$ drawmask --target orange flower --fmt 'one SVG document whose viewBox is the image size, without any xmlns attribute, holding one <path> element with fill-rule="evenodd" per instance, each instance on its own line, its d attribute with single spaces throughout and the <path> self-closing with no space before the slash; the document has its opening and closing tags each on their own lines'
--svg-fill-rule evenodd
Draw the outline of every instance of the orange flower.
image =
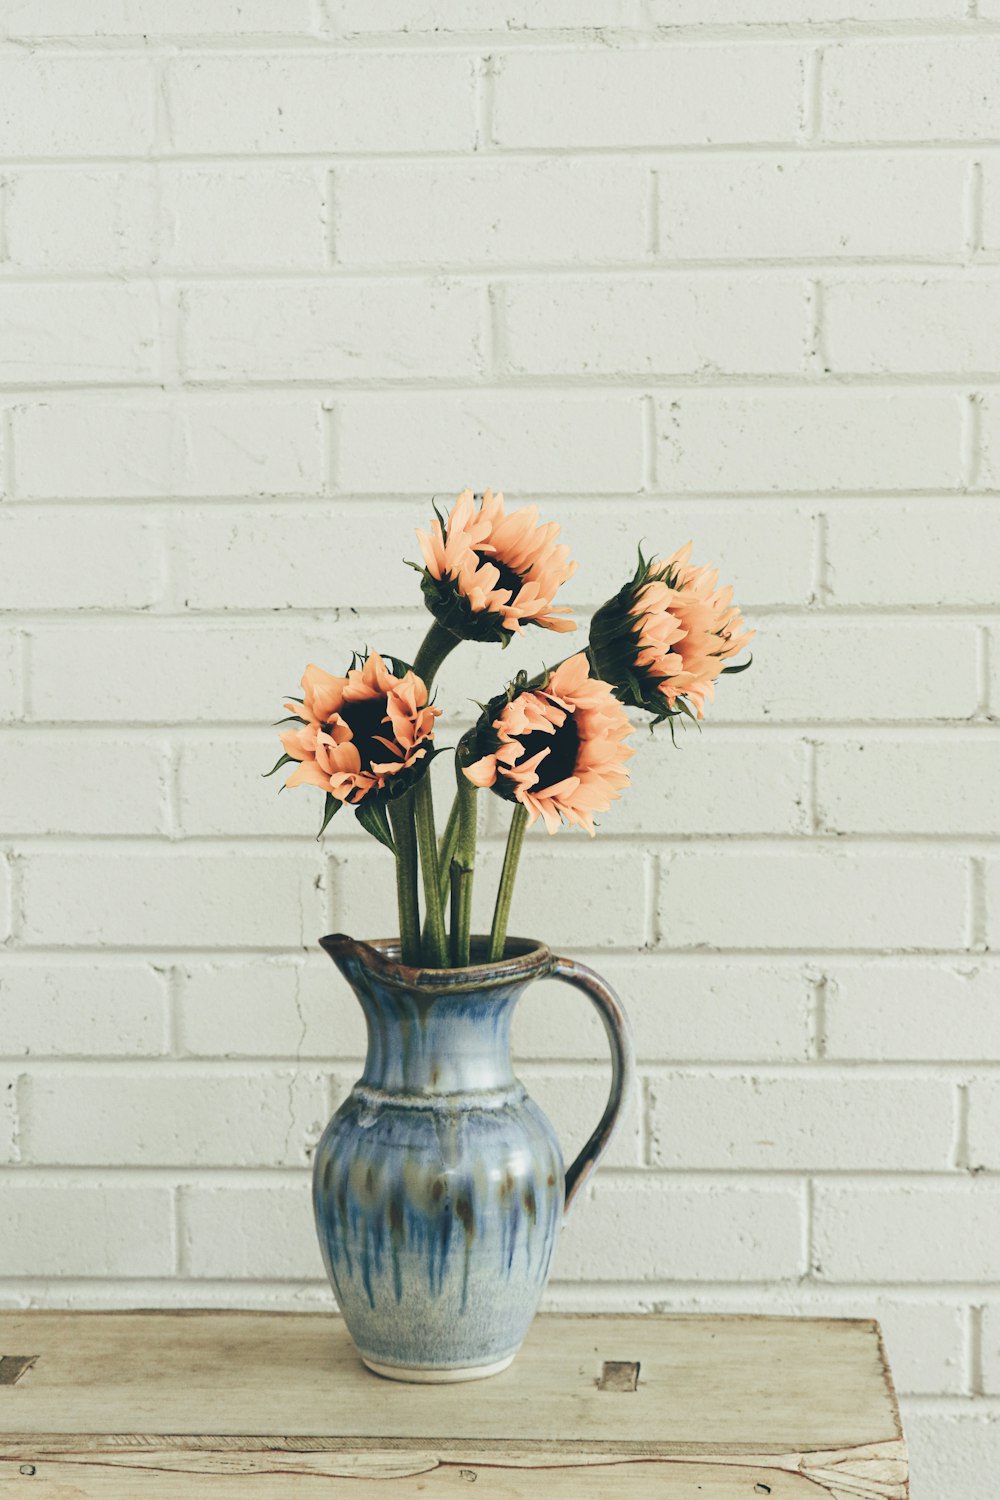
<svg viewBox="0 0 1000 1500">
<path fill-rule="evenodd" d="M 725 664 L 745 648 L 756 632 L 747 629 L 740 610 L 732 603 L 732 588 L 718 588 L 718 570 L 690 564 L 691 542 L 664 561 L 640 559 L 634 578 L 595 614 L 590 633 L 590 655 L 595 671 L 611 680 L 620 701 L 654 714 L 656 722 L 686 711 L 702 719 L 706 700 L 713 700 L 715 683 L 722 673 L 745 670 Z"/>
<path fill-rule="evenodd" d="M 464 490 L 445 521 L 436 516 L 428 533 L 416 531 L 425 562 L 423 589 L 428 607 L 440 622 L 460 637 L 505 642 L 528 623 L 555 631 L 572 631 L 575 624 L 559 617 L 570 612 L 566 607 L 556 607 L 551 603 L 560 586 L 574 574 L 577 564 L 569 560 L 569 548 L 556 542 L 560 527 L 554 523 L 540 524 L 536 506 L 528 506 L 505 514 L 503 495 L 487 489 L 477 511 L 472 490 Z"/>
<path fill-rule="evenodd" d="M 310 663 L 302 677 L 303 702 L 285 705 L 302 726 L 280 735 L 286 757 L 301 763 L 284 784 L 289 787 L 315 784 L 340 802 L 357 805 L 374 789 L 383 790 L 393 778 L 409 773 L 427 753 L 433 738 L 433 722 L 440 710 L 427 704 L 427 688 L 411 669 L 400 678 L 390 671 L 382 657 L 373 650 L 360 667 L 354 667 L 343 677 L 331 675 Z"/>
<path fill-rule="evenodd" d="M 560 817 L 594 835 L 593 813 L 606 811 L 630 780 L 624 763 L 635 752 L 623 743 L 632 727 L 608 684 L 590 677 L 587 654 L 581 652 L 563 662 L 549 674 L 545 686 L 530 690 L 522 678 L 501 700 L 494 700 L 475 735 L 476 747 L 488 750 L 463 772 L 478 787 L 489 787 L 508 800 L 517 800 L 527 808 L 532 824 L 541 816 L 550 835 L 559 829 Z"/>
</svg>

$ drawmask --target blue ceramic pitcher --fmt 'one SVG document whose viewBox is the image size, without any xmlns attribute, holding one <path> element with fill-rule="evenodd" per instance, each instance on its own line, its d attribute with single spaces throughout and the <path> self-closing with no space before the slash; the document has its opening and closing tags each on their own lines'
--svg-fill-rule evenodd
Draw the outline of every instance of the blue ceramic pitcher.
<svg viewBox="0 0 1000 1500">
<path fill-rule="evenodd" d="M 414 1382 L 458 1381 L 495 1374 L 510 1364 L 528 1331 L 544 1289 L 563 1216 L 610 1142 L 632 1073 L 632 1050 L 626 1017 L 615 994 L 594 972 L 529 939 L 509 939 L 505 959 L 456 969 L 424 969 L 402 965 L 396 939 L 366 943 L 335 934 L 319 940 L 353 988 L 367 1021 L 368 1049 L 364 1073 L 324 1131 L 314 1158 L 314 1208 L 322 1254 L 343 1317 L 365 1363 L 378 1374 Z M 559 978 L 579 987 L 598 1009 L 611 1046 L 612 1088 L 603 1116 L 576 1160 L 565 1171 L 555 1130 L 512 1072 L 510 1023 L 518 999 L 532 980 Z M 473 960 L 486 953 L 486 939 L 473 939 Z"/>
</svg>

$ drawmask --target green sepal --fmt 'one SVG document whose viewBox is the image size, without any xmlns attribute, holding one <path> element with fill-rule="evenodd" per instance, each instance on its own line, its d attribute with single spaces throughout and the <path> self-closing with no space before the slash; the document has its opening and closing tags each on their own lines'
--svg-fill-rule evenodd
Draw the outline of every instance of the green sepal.
<svg viewBox="0 0 1000 1500">
<path fill-rule="evenodd" d="M 459 593 L 453 580 L 448 578 L 436 579 L 427 569 L 423 569 L 421 587 L 426 606 L 439 623 L 457 637 L 464 639 L 506 645 L 514 633 L 505 629 L 498 614 L 488 611 L 473 611 L 467 599 Z"/>
<path fill-rule="evenodd" d="M 297 715 L 290 715 L 282 719 L 274 722 L 273 727 L 277 727 L 282 724 L 290 722 L 295 722 L 301 724 L 305 724 L 309 721 Z"/>
<path fill-rule="evenodd" d="M 397 852 L 392 836 L 384 801 L 369 793 L 355 808 L 356 817 L 362 828 L 390 851 L 395 856 Z"/>
<path fill-rule="evenodd" d="M 272 769 L 266 773 L 262 773 L 263 778 L 271 776 L 285 765 L 294 762 L 296 758 L 285 753 L 278 760 Z"/>
<path fill-rule="evenodd" d="M 320 829 L 316 837 L 318 841 L 322 836 L 331 820 L 344 804 L 328 792 L 325 796 L 324 814 Z"/>
</svg>

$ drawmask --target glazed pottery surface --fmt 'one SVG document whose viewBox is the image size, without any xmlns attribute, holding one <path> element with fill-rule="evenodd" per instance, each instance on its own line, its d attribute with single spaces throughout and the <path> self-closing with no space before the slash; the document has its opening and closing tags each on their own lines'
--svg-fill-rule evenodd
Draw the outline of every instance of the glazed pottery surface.
<svg viewBox="0 0 1000 1500">
<path fill-rule="evenodd" d="M 369 1050 L 363 1075 L 327 1127 L 315 1152 L 313 1197 L 320 1246 L 341 1312 L 364 1361 L 380 1374 L 417 1381 L 468 1380 L 506 1368 L 526 1335 L 546 1283 L 564 1211 L 610 1141 L 631 1072 L 631 1049 L 626 1019 L 613 992 L 591 971 L 531 940 L 510 939 L 504 960 L 455 969 L 420 969 L 401 965 L 395 940 L 364 943 L 337 934 L 320 941 L 347 979 L 365 1012 Z M 583 990 L 601 1014 L 612 1052 L 612 1089 L 603 1117 L 574 1164 L 565 1172 L 555 1131 L 513 1073 L 509 1028 L 516 1003 L 529 983 L 545 976 L 564 979 Z M 473 940 L 473 958 L 486 951 L 485 940 Z"/>
</svg>

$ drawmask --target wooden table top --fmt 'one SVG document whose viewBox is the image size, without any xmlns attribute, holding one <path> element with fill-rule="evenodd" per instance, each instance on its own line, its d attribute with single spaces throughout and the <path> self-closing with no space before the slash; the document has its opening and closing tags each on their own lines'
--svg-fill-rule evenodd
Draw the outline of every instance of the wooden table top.
<svg viewBox="0 0 1000 1500">
<path fill-rule="evenodd" d="M 906 1457 L 895 1397 L 877 1325 L 870 1321 L 742 1317 L 542 1315 L 510 1370 L 488 1380 L 452 1386 L 410 1386 L 379 1380 L 364 1369 L 340 1320 L 331 1315 L 221 1312 L 0 1312 L 0 1495 L 9 1479 L 21 1479 L 18 1495 L 70 1500 L 160 1500 L 207 1495 L 223 1500 L 326 1500 L 326 1496 L 411 1497 L 462 1493 L 474 1482 L 477 1496 L 537 1496 L 542 1481 L 551 1495 L 690 1496 L 692 1500 L 901 1500 L 908 1494 Z"/>
</svg>

